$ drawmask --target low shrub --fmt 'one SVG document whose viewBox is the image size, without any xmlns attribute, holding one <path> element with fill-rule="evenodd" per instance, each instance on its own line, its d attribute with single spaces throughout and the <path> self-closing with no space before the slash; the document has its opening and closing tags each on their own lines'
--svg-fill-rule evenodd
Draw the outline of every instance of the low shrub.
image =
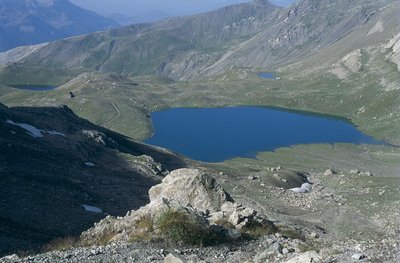
<svg viewBox="0 0 400 263">
<path fill-rule="evenodd" d="M 116 234 L 117 233 L 115 233 L 111 231 L 109 231 L 102 233 L 100 236 L 92 240 L 80 240 L 79 245 L 83 247 L 95 245 L 98 246 L 103 246 L 107 245 Z"/>
<path fill-rule="evenodd" d="M 189 217 L 185 212 L 173 210 L 171 209 L 161 214 L 158 220 L 157 224 L 159 228 L 161 234 L 166 240 L 181 244 L 196 245 L 201 246 L 205 245 L 209 245 L 213 238 L 208 228 L 206 228 L 194 219 Z"/>
<path fill-rule="evenodd" d="M 278 230 L 276 226 L 271 222 L 265 220 L 264 222 L 252 221 L 246 224 L 241 230 L 242 234 L 247 236 L 251 238 L 257 238 L 265 235 L 272 234 L 276 233 Z"/>
<path fill-rule="evenodd" d="M 307 240 L 306 239 L 305 237 L 301 232 L 301 231 L 293 229 L 285 229 L 280 231 L 281 235 L 285 238 L 296 239 L 303 241 Z"/>
</svg>

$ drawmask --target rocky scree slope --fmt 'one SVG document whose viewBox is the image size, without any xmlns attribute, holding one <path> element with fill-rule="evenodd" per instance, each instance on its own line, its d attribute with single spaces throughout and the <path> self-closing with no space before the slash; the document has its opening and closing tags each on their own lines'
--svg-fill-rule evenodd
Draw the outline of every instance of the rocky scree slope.
<svg viewBox="0 0 400 263">
<path fill-rule="evenodd" d="M 306 246 L 304 242 L 298 239 L 290 239 L 284 238 L 280 235 L 270 235 L 259 240 L 238 240 L 242 237 L 258 229 L 262 235 L 272 234 L 276 231 L 276 227 L 262 215 L 252 208 L 236 203 L 210 175 L 197 169 L 178 169 L 167 175 L 162 182 L 149 190 L 150 203 L 137 210 L 130 211 L 125 217 L 107 217 L 81 235 L 81 242 L 88 244 L 97 244 L 106 237 L 108 245 L 102 246 L 91 246 L 90 251 L 86 248 L 78 248 L 64 252 L 56 252 L 23 258 L 14 255 L 5 257 L 0 261 L 7 262 L 13 261 L 18 262 L 28 261 L 39 262 L 50 260 L 57 262 L 121 262 L 125 261 L 140 262 L 219 262 L 223 260 L 229 262 L 241 262 L 246 259 L 255 262 L 321 262 L 322 258 L 316 251 L 301 252 L 301 245 Z M 184 217 L 179 219 L 173 218 L 172 222 L 177 225 L 168 225 L 173 229 L 182 231 L 189 230 L 183 234 L 190 239 L 178 241 L 189 241 L 193 237 L 198 237 L 198 231 L 205 231 L 210 238 L 225 237 L 224 241 L 229 243 L 219 247 L 185 248 L 187 243 L 174 244 L 175 250 L 168 246 L 164 249 L 165 243 L 157 242 L 155 238 L 168 239 L 175 237 L 166 235 L 172 229 L 163 229 L 163 217 L 168 213 L 175 215 L 179 214 Z M 148 240 L 155 242 L 150 248 L 148 243 L 142 243 Z M 186 229 L 189 223 L 193 223 L 190 229 Z"/>
<path fill-rule="evenodd" d="M 340 214 L 347 210 L 345 200 L 336 193 L 329 193 L 323 182 L 326 178 L 342 177 L 329 168 L 323 175 L 309 175 L 313 185 L 307 188 L 308 194 L 295 191 L 285 191 L 281 188 L 270 189 L 272 195 L 280 191 L 278 199 L 284 202 L 279 204 L 281 217 L 294 216 L 298 221 L 309 220 L 312 225 L 292 226 L 275 219 L 273 223 L 265 219 L 265 213 L 257 203 L 242 205 L 234 201 L 212 176 L 216 172 L 194 169 L 177 169 L 166 176 L 160 184 L 149 189 L 150 203 L 136 210 L 132 210 L 123 217 L 107 217 L 81 235 L 81 242 L 90 247 L 74 247 L 73 243 L 64 251 L 57 251 L 33 256 L 21 257 L 14 255 L 1 258 L 0 262 L 150 262 L 284 262 L 288 263 L 303 262 L 395 262 L 398 257 L 398 241 L 391 239 L 385 239 L 372 242 L 366 240 L 362 243 L 353 240 L 329 242 L 329 238 L 332 234 L 330 228 L 326 229 L 320 226 L 326 219 L 313 209 L 327 210 L 327 198 L 332 197 L 334 202 L 341 201 L 339 207 L 334 209 L 334 219 L 341 218 Z M 190 246 L 188 242 L 199 237 L 199 230 L 204 231 L 211 237 L 225 237 L 220 245 L 201 247 Z M 270 228 L 258 239 L 242 239 L 262 225 L 271 227 L 275 225 L 278 229 Z M 191 231 L 183 232 L 188 239 L 178 239 L 182 242 L 169 244 L 165 242 L 173 237 L 171 230 L 187 230 L 189 225 Z M 252 182 L 251 192 L 258 192 L 259 187 L 253 187 L 262 180 L 254 175 L 245 180 Z M 169 229 L 164 229 L 165 215 L 181 215 L 177 217 L 170 217 Z M 292 214 L 295 210 L 286 210 L 282 204 L 299 206 L 296 215 Z M 300 207 L 313 210 L 308 220 L 304 217 L 308 212 Z M 274 172 L 283 173 L 282 168 L 273 168 Z M 267 214 L 273 217 L 278 216 L 271 210 Z M 325 203 L 321 208 L 314 202 Z M 371 175 L 359 175 L 357 176 L 372 178 Z M 244 183 L 240 187 L 247 187 Z"/>
<path fill-rule="evenodd" d="M 187 166 L 188 162 L 183 158 L 164 150 L 132 141 L 128 138 L 95 125 L 74 115 L 72 111 L 66 107 L 52 108 L 8 108 L 0 104 L 0 175 L 1 179 L 0 190 L 0 255 L 13 252 L 31 249 L 35 250 L 55 239 L 70 236 L 77 236 L 95 222 L 108 215 L 123 215 L 128 211 L 142 206 L 148 202 L 147 190 L 159 182 L 168 171 Z"/>
</svg>

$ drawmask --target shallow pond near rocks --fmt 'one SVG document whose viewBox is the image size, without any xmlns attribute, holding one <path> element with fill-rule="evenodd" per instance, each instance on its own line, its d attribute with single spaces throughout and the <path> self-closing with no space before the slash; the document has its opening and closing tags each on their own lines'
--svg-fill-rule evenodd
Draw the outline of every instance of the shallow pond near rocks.
<svg viewBox="0 0 400 263">
<path fill-rule="evenodd" d="M 255 157 L 257 152 L 270 151 L 278 148 L 292 146 L 298 144 L 334 143 L 377 144 L 382 143 L 362 133 L 350 123 L 344 120 L 321 115 L 317 115 L 260 107 L 231 107 L 229 108 L 207 108 L 203 109 L 189 108 L 178 108 L 152 113 L 154 132 L 153 136 L 144 142 L 163 147 L 197 160 L 209 162 L 217 162 L 236 157 Z"/>
</svg>

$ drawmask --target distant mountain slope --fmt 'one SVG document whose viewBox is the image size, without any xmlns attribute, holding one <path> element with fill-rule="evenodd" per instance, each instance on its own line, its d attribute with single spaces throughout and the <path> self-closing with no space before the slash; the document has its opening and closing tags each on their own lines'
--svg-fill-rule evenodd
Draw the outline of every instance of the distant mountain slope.
<svg viewBox="0 0 400 263">
<path fill-rule="evenodd" d="M 0 3 L 0 51 L 7 50 L 18 46 L 36 44 L 72 36 L 98 31 L 117 26 L 117 24 L 114 20 L 106 18 L 74 5 L 66 0 L 2 0 Z"/>
<path fill-rule="evenodd" d="M 222 73 L 233 68 L 250 67 L 259 67 L 268 68 L 289 64 L 319 51 L 337 41 L 363 25 L 372 17 L 384 13 L 383 9 L 396 2 L 392 0 L 382 1 L 363 0 L 350 2 L 343 0 L 333 1 L 323 0 L 319 1 L 303 0 L 285 9 L 275 6 L 266 0 L 257 0 L 252 2 L 230 6 L 215 11 L 193 16 L 168 19 L 154 24 L 136 25 L 55 42 L 42 48 L 23 61 L 23 69 L 41 67 L 41 74 L 50 68 L 67 72 L 84 71 L 116 72 L 126 75 L 158 74 L 179 80 L 198 79 Z"/>
<path fill-rule="evenodd" d="M 280 9 L 267 1 L 255 1 L 255 2 L 236 5 L 227 7 L 211 12 L 194 16 L 183 17 L 167 19 L 155 24 L 135 25 L 126 27 L 50 43 L 47 47 L 39 50 L 31 56 L 27 57 L 25 66 L 44 67 L 42 73 L 48 69 L 64 69 L 82 71 L 118 72 L 125 74 L 163 74 L 175 79 L 192 78 L 203 69 L 209 66 L 223 55 L 229 47 L 234 46 L 254 35 L 265 27 L 272 25 L 278 16 Z"/>
</svg>

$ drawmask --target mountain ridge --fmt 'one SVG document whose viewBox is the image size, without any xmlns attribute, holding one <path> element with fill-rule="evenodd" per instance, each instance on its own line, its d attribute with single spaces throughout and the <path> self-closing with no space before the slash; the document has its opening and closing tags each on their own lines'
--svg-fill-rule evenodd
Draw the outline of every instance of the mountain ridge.
<svg viewBox="0 0 400 263">
<path fill-rule="evenodd" d="M 117 26 L 116 22 L 110 19 L 105 18 L 93 12 L 86 10 L 74 5 L 66 0 L 23 0 L 19 1 L 3 0 L 0 4 L 0 20 L 1 24 L 0 29 L 1 36 L 0 51 L 4 51 L 19 46 L 37 44 L 76 35 L 84 34 Z"/>
<path fill-rule="evenodd" d="M 378 8 L 390 5 L 390 2 L 364 0 L 350 8 L 346 1 L 335 2 L 303 0 L 285 9 L 276 7 L 268 1 L 257 1 L 225 7 L 212 12 L 191 16 L 166 19 L 153 24 L 135 25 L 100 33 L 92 34 L 73 39 L 55 42 L 38 51 L 31 57 L 26 57 L 25 67 L 45 65 L 67 71 L 83 69 L 104 72 L 113 72 L 125 75 L 136 75 L 151 74 L 162 75 L 177 80 L 200 79 L 222 73 L 235 67 L 277 67 L 291 63 L 308 56 L 312 52 L 316 52 L 342 38 L 367 21 L 378 12 L 383 12 Z M 58 53 L 61 47 L 69 52 Z"/>
</svg>

